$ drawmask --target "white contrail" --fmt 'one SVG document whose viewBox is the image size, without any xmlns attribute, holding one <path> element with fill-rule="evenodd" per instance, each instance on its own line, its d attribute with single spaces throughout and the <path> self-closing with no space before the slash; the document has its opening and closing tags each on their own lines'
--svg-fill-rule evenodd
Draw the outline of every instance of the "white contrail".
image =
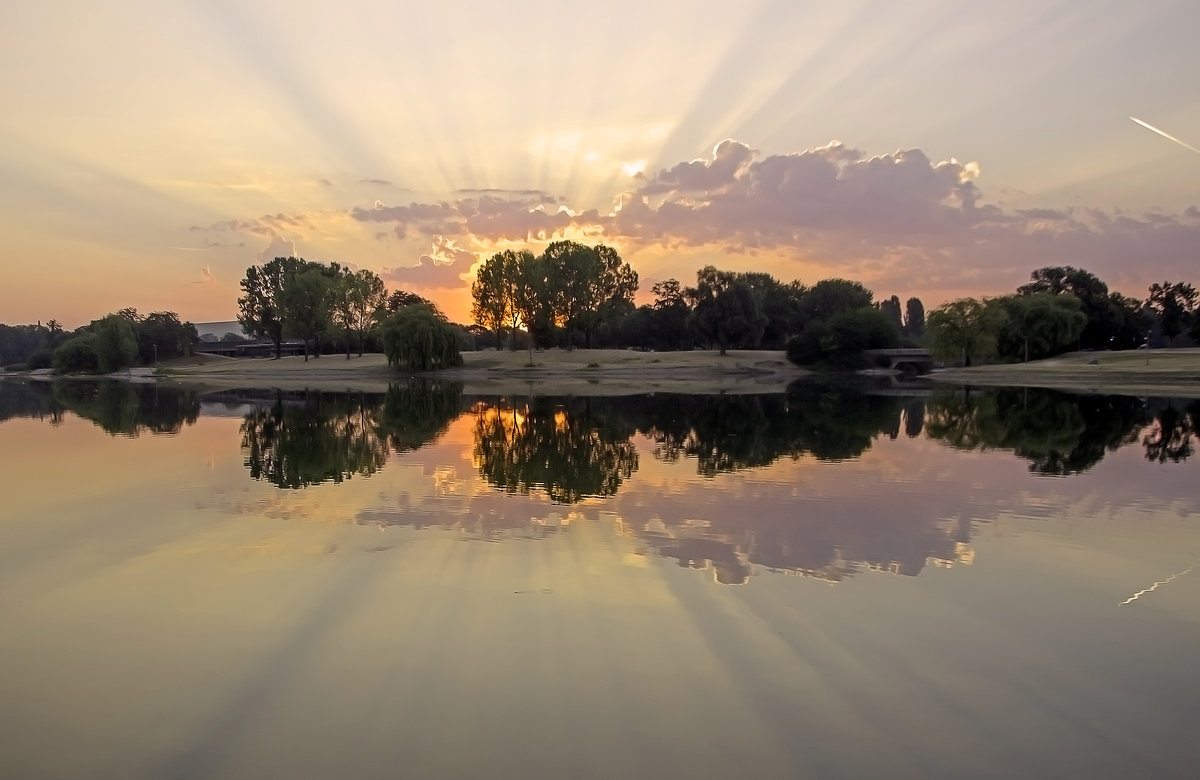
<svg viewBox="0 0 1200 780">
<path fill-rule="evenodd" d="M 1131 120 L 1141 126 L 1159 135 L 1182 146 L 1187 149 L 1200 154 L 1200 150 L 1193 146 L 1155 127 L 1144 121 L 1130 115 Z"/>
<path fill-rule="evenodd" d="M 1128 604 L 1139 599 L 1144 594 L 1157 590 L 1160 586 L 1168 583 L 1181 576 L 1185 575 L 1194 569 L 1194 566 L 1175 574 L 1174 574 L 1163 580 L 1154 582 L 1150 587 L 1139 591 L 1129 598 L 1119 604 L 1119 606 Z"/>
</svg>

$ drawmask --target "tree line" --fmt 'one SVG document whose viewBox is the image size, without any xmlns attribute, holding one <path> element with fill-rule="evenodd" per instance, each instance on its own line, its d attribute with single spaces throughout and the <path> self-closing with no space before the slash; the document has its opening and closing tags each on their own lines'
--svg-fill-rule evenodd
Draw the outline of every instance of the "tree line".
<svg viewBox="0 0 1200 780">
<path fill-rule="evenodd" d="M 797 281 L 785 283 L 763 272 L 733 272 L 707 266 L 697 271 L 696 286 L 685 286 L 674 277 L 652 285 L 655 302 L 636 307 L 633 298 L 638 289 L 638 274 L 612 248 L 562 241 L 551 243 L 540 256 L 526 250 L 508 250 L 495 254 L 481 265 L 472 289 L 474 323 L 496 334 L 497 345 L 505 340 L 513 351 L 521 341 L 528 348 L 592 346 L 672 350 L 715 347 L 724 355 L 728 349 L 785 349 L 797 336 L 806 336 L 795 355 L 806 362 L 853 363 L 863 349 L 897 346 L 907 339 L 919 338 L 924 328 L 924 307 L 918 298 L 910 298 L 903 309 L 897 295 L 875 304 L 872 293 L 858 282 L 836 279 L 822 281 L 810 288 Z"/>
<path fill-rule="evenodd" d="M 322 353 L 322 342 L 340 338 L 345 349 L 348 360 L 355 345 L 361 358 L 371 336 L 388 358 L 389 363 L 405 370 L 432 370 L 461 364 L 462 341 L 470 338 L 463 328 L 451 325 L 432 301 L 399 289 L 389 295 L 382 279 L 369 269 L 353 270 L 336 262 L 324 264 L 293 257 L 277 257 L 266 263 L 249 267 L 240 285 L 243 294 L 238 299 L 238 322 L 249 336 L 272 342 L 278 359 L 285 337 L 302 341 L 305 361 Z"/>
<path fill-rule="evenodd" d="M 481 263 L 471 289 L 473 325 L 451 324 L 432 301 L 403 290 L 388 292 L 381 278 L 372 271 L 284 256 L 248 268 L 239 286 L 238 321 L 250 336 L 271 342 L 278 358 L 285 338 L 302 342 L 305 359 L 331 349 L 383 351 L 392 365 L 411 372 L 460 365 L 462 351 L 483 348 L 607 347 L 661 350 L 714 349 L 785 349 L 790 360 L 801 365 L 841 369 L 867 367 L 866 350 L 925 346 L 938 358 L 967 365 L 980 360 L 1029 361 L 1076 349 L 1131 349 L 1150 343 L 1177 344 L 1183 335 L 1200 341 L 1200 296 L 1190 283 L 1155 282 L 1144 300 L 1121 295 L 1087 270 L 1062 265 L 1038 269 L 1011 295 L 950 301 L 927 315 L 920 298 L 879 297 L 857 280 L 826 279 L 809 286 L 761 272 L 734 272 L 710 266 L 698 269 L 693 287 L 671 278 L 652 285 L 653 302 L 635 306 L 639 275 L 611 247 L 556 240 L 538 256 L 527 250 L 504 250 Z M 0 327 L 0 365 L 68 371 L 110 371 L 189 353 L 197 341 L 195 328 L 170 311 L 143 316 L 127 308 L 67 334 L 57 323 Z"/>
<path fill-rule="evenodd" d="M 1019 286 L 1014 294 L 989 298 L 965 298 L 949 302 L 928 314 L 928 346 L 937 358 L 969 365 L 980 360 L 1022 361 L 1045 358 L 1073 350 L 1120 350 L 1140 348 L 1156 339 L 1164 346 L 1173 346 L 1183 333 L 1200 342 L 1200 316 L 1197 291 L 1190 283 L 1166 282 L 1152 284 L 1145 299 L 1132 298 L 1108 289 L 1108 285 L 1091 272 L 1070 266 L 1049 266 L 1032 271 L 1029 283 Z"/>
<path fill-rule="evenodd" d="M 199 340 L 195 325 L 182 321 L 175 312 L 156 312 L 143 316 L 132 308 L 125 308 L 67 333 L 55 319 L 45 324 L 12 326 L 0 324 L 0 364 L 10 369 L 27 370 L 50 368 L 63 372 L 111 372 L 137 365 L 153 365 L 158 361 L 189 355 Z"/>
</svg>

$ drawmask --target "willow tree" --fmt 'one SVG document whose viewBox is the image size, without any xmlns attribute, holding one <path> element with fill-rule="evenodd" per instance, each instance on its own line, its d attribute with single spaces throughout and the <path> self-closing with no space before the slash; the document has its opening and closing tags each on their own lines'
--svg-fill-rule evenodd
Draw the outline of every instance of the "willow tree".
<svg viewBox="0 0 1200 780">
<path fill-rule="evenodd" d="M 936 357 L 949 360 L 961 359 L 964 366 L 971 366 L 973 357 L 987 357 L 995 353 L 999 332 L 1007 320 L 1007 313 L 993 301 L 964 298 L 945 304 L 929 314 L 925 323 L 931 351 Z"/>
<path fill-rule="evenodd" d="M 381 325 L 381 339 L 388 364 L 406 371 L 428 371 L 460 366 L 463 362 L 460 351 L 458 334 L 454 327 L 427 304 L 402 307 Z"/>
</svg>

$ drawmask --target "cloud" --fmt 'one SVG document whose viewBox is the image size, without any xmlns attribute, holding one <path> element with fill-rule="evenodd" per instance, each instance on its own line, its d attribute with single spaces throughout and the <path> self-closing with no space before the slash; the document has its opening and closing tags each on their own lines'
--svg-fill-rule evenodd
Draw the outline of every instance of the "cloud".
<svg viewBox="0 0 1200 780">
<path fill-rule="evenodd" d="M 442 236 L 434 236 L 429 253 L 421 255 L 416 266 L 409 267 L 385 268 L 382 275 L 385 280 L 395 282 L 403 286 L 421 289 L 456 289 L 462 287 L 464 280 L 463 275 L 469 271 L 478 258 L 473 252 L 459 247 L 454 239 Z"/>
<path fill-rule="evenodd" d="M 377 178 L 366 178 L 358 180 L 360 184 L 364 184 L 389 187 L 393 186 L 391 181 Z"/>
<path fill-rule="evenodd" d="M 198 283 L 203 284 L 212 284 L 217 280 L 213 273 L 210 265 L 206 265 L 200 269 L 200 278 Z"/>
<path fill-rule="evenodd" d="M 295 242 L 281 235 L 273 235 L 267 246 L 256 254 L 257 262 L 262 263 L 269 262 L 277 257 L 297 257 Z"/>
<path fill-rule="evenodd" d="M 636 190 L 624 194 L 614 227 L 621 236 L 692 246 L 715 244 L 734 249 L 804 246 L 820 233 L 852 233 L 857 244 L 865 241 L 883 247 L 927 235 L 960 229 L 994 214 L 978 209 L 979 192 L 973 180 L 979 175 L 978 165 L 953 160 L 934 163 L 920 150 L 914 149 L 872 157 L 836 142 L 800 153 L 756 158 L 748 145 L 726 140 L 717 146 L 711 159 L 690 161 L 659 172 Z"/>
<path fill-rule="evenodd" d="M 611 209 L 581 209 L 550 192 L 538 189 L 461 189 L 445 200 L 389 205 L 382 199 L 332 215 L 338 220 L 359 227 L 364 238 L 428 241 L 435 247 L 412 267 L 392 269 L 395 281 L 436 289 L 461 287 L 468 246 L 476 249 L 512 242 L 540 242 L 569 238 L 614 244 L 631 253 L 667 249 L 678 255 L 656 271 L 687 276 L 691 249 L 700 254 L 726 253 L 745 269 L 755 262 L 738 256 L 769 255 L 761 264 L 781 277 L 811 281 L 833 275 L 857 278 L 875 290 L 939 294 L 996 293 L 1014 289 L 1038 266 L 1071 264 L 1089 269 L 1120 291 L 1140 295 L 1153 278 L 1192 278 L 1195 246 L 1200 245 L 1200 209 L 1136 214 L 1078 206 L 1009 209 L 988 201 L 982 166 L 977 161 L 933 158 L 919 147 L 874 155 L 839 142 L 784 154 L 761 154 L 744 142 L 726 138 L 706 156 L 642 172 L 626 180 L 629 188 L 611 195 Z M 313 225 L 325 224 L 331 214 L 287 215 L 281 213 L 248 220 L 227 220 L 198 230 L 234 232 L 273 241 L 284 234 L 312 240 Z"/>
<path fill-rule="evenodd" d="M 724 188 L 734 183 L 737 176 L 753 158 L 754 152 L 749 146 L 732 140 L 727 139 L 715 146 L 712 160 L 700 159 L 678 164 L 669 170 L 662 170 L 642 188 L 643 193 L 674 191 L 704 191 Z"/>
<path fill-rule="evenodd" d="M 217 222 L 207 226 L 192 225 L 189 230 L 195 232 L 236 232 L 265 237 L 272 236 L 273 228 L 256 219 L 247 220 L 237 219 L 230 219 Z"/>
<path fill-rule="evenodd" d="M 349 213 L 353 220 L 366 223 L 392 223 L 392 234 L 403 240 L 412 232 L 429 237 L 470 234 L 476 238 L 488 241 L 546 239 L 559 235 L 569 227 L 581 221 L 579 217 L 561 205 L 558 200 L 538 190 L 487 190 L 454 200 L 435 203 L 412 203 L 402 206 L 388 206 L 378 199 L 371 208 L 354 207 Z M 593 211 L 592 222 L 599 217 Z"/>
</svg>

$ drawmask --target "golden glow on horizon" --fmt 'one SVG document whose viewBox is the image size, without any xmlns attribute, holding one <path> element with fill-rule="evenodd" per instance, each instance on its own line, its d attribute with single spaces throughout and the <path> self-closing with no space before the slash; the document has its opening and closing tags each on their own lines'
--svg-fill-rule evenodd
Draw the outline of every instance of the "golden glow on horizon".
<svg viewBox="0 0 1200 780">
<path fill-rule="evenodd" d="M 8 15 L 0 29 L 0 66 L 15 77 L 0 84 L 5 113 L 0 123 L 0 232 L 23 238 L 23 253 L 38 273 L 23 274 L 0 289 L 0 322 L 58 320 L 79 325 L 116 307 L 175 311 L 192 322 L 231 319 L 243 270 L 271 247 L 292 242 L 301 257 L 396 273 L 387 282 L 435 298 L 454 319 L 468 320 L 470 268 L 434 282 L 418 266 L 436 234 L 452 238 L 478 262 L 495 247 L 538 244 L 560 237 L 618 245 L 646 282 L 673 276 L 688 283 L 707 261 L 809 282 L 822 275 L 859 277 L 883 294 L 919 295 L 930 305 L 965 292 L 1001 292 L 1023 282 L 1029 271 L 968 250 L 960 235 L 885 236 L 885 248 L 853 244 L 876 224 L 905 224 L 870 199 L 837 220 L 837 236 L 812 237 L 804 224 L 790 236 L 725 237 L 731 226 L 706 216 L 686 234 L 686 214 L 667 214 L 644 231 L 576 224 L 522 237 L 518 219 L 491 234 L 454 223 L 454 232 L 354 221 L 351 210 L 375 204 L 434 206 L 479 197 L 544 197 L 546 213 L 629 212 L 628 193 L 732 137 L 768 156 L 818 149 L 835 137 L 870 156 L 918 148 L 931 160 L 978 159 L 989 173 L 978 180 L 982 205 L 1046 209 L 1162 210 L 1175 217 L 1195 203 L 1194 177 L 1159 150 L 1123 134 L 1111 115 L 1153 111 L 1177 128 L 1200 127 L 1200 105 L 1169 74 L 1197 72 L 1200 55 L 1183 34 L 1200 13 L 1152 2 L 1098 16 L 1077 8 L 1018 13 L 999 4 L 963 10 L 945 0 L 917 9 L 765 2 L 700 9 L 619 1 L 588 12 L 588 37 L 557 35 L 576 11 L 517 13 L 480 2 L 463 9 L 309 8 L 301 15 L 273 1 L 171 10 L 140 2 L 71 17 L 54 1 Z M 1052 256 L 1091 269 L 1128 295 L 1143 278 L 1116 258 L 1090 264 L 1069 231 Z M 1187 271 L 1173 245 L 1152 251 L 1154 278 Z M 809 196 L 792 173 L 777 208 L 794 210 Z M 1137 32 L 1148 24 L 1164 31 L 1151 50 Z M 536 40 L 538 45 L 510 51 L 496 40 Z M 1133 121 L 1193 151 L 1198 149 L 1132 116 Z M 1040 120 L 1013 128 L 1014 111 Z M 1075 88 L 1092 79 L 1108 85 L 1104 91 Z M 235 221 L 243 228 L 215 232 L 211 226 Z"/>
</svg>

